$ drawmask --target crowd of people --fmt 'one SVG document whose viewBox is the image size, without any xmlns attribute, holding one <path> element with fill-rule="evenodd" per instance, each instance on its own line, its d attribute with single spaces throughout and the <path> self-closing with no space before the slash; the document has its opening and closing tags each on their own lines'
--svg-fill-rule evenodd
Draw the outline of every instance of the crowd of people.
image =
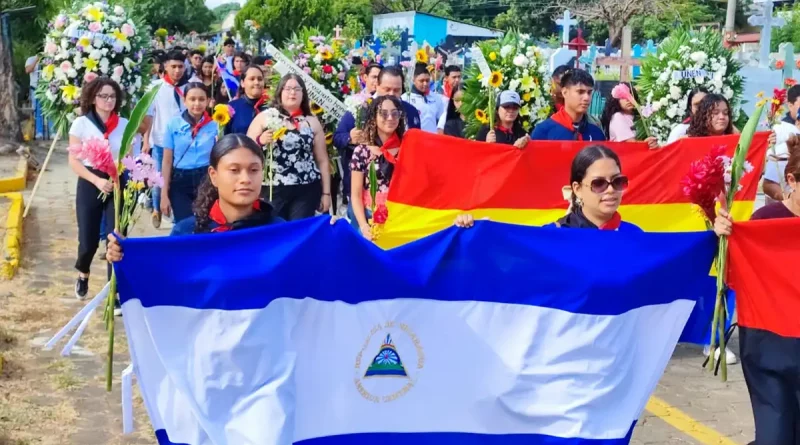
<svg viewBox="0 0 800 445">
<path fill-rule="evenodd" d="M 322 124 L 312 111 L 308 87 L 300 76 L 288 73 L 272 88 L 270 59 L 236 52 L 233 41 L 226 41 L 221 56 L 207 56 L 198 51 L 174 50 L 157 55 L 154 82 L 161 87 L 141 128 L 143 152 L 152 154 L 164 177 L 164 187 L 151 193 L 152 224 L 158 228 L 165 216 L 173 219 L 172 235 L 229 231 L 307 218 L 331 209 L 333 184 L 326 139 Z M 544 140 L 593 142 L 576 155 L 570 173 L 571 202 L 569 214 L 551 224 L 555 227 L 603 230 L 641 230 L 622 220 L 618 212 L 628 182 L 617 154 L 601 142 L 645 141 L 652 150 L 661 148 L 655 138 L 636 138 L 637 110 L 629 100 L 609 98 L 599 120 L 588 113 L 595 81 L 586 70 L 559 66 L 552 72 L 554 113 L 527 133 L 522 126 L 520 94 L 510 90 L 498 92 L 493 127 L 482 125 L 475 139 L 525 149 L 530 142 Z M 359 79 L 362 87 L 372 99 L 362 126 L 349 111 L 339 122 L 332 141 L 341 159 L 342 193 L 349 221 L 366 239 L 373 239 L 369 165 L 375 160 L 378 199 L 384 199 L 391 186 L 395 162 L 402 157 L 401 143 L 409 128 L 464 139 L 466 122 L 461 112 L 464 92 L 461 67 L 447 65 L 440 83 L 422 63 L 413 68 L 410 91 L 406 91 L 405 73 L 401 67 L 362 63 Z M 102 200 L 100 193 L 113 193 L 109 176 L 70 156 L 70 165 L 79 177 L 76 201 L 79 231 L 76 296 L 82 300 L 87 294 L 90 264 L 103 237 L 107 238 L 106 260 L 110 263 L 121 260 L 124 253 L 116 235 L 102 233 L 103 220 L 112 221 L 113 200 Z M 767 168 L 763 189 L 774 202 L 758 211 L 752 218 L 779 218 L 800 216 L 800 199 L 795 191 L 800 170 L 800 133 L 797 122 L 800 105 L 800 85 L 788 91 L 789 113 L 775 128 L 771 140 L 778 147 Z M 113 80 L 101 76 L 84 87 L 81 102 L 82 116 L 75 120 L 70 131 L 70 144 L 95 136 L 108 139 L 113 153 L 118 153 L 126 120 L 117 114 L 123 93 Z M 727 98 L 698 88 L 690 93 L 684 121 L 673 129 L 668 140 L 734 134 L 733 113 Z M 228 103 L 236 113 L 222 131 L 209 116 L 209 108 L 218 103 Z M 744 357 L 748 384 L 768 372 Z M 719 235 L 730 235 L 732 224 L 724 209 L 714 228 Z M 756 420 L 769 418 L 768 400 L 753 398 Z M 221 66 L 239 79 L 234 90 L 217 76 Z M 474 219 L 467 213 L 456 219 L 456 226 L 471 227 Z M 731 351 L 726 351 L 726 362 L 733 364 L 738 359 Z M 270 122 L 277 114 L 279 127 Z"/>
</svg>

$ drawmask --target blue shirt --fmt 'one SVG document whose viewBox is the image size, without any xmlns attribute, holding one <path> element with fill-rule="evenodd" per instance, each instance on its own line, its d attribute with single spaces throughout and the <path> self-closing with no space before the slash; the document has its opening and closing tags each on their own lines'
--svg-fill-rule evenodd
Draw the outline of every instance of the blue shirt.
<svg viewBox="0 0 800 445">
<path fill-rule="evenodd" d="M 571 131 L 551 118 L 550 118 L 536 125 L 531 135 L 531 140 L 568 141 L 576 141 L 576 133 Z M 599 127 L 587 122 L 581 134 L 583 141 L 606 141 L 604 133 Z"/>
<path fill-rule="evenodd" d="M 225 134 L 237 133 L 246 134 L 250 125 L 258 113 L 269 107 L 268 101 L 259 106 L 259 111 L 254 108 L 258 100 L 253 100 L 246 97 L 241 97 L 227 103 L 234 109 L 234 114 L 225 128 Z"/>
<path fill-rule="evenodd" d="M 210 155 L 218 133 L 218 124 L 212 121 L 201 128 L 195 138 L 192 137 L 192 126 L 184 119 L 183 114 L 173 117 L 168 124 L 165 139 L 164 148 L 173 151 L 173 167 L 177 169 L 194 169 L 208 166 L 210 162 Z"/>
</svg>

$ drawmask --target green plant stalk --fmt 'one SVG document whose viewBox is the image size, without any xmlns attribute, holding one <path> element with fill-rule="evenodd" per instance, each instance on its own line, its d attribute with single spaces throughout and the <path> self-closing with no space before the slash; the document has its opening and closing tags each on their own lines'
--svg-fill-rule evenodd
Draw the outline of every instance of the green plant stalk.
<svg viewBox="0 0 800 445">
<path fill-rule="evenodd" d="M 375 167 L 375 161 L 371 161 L 369 165 L 369 190 L 371 198 L 371 211 L 374 213 L 376 209 L 377 185 L 377 173 Z"/>
<path fill-rule="evenodd" d="M 107 392 L 111 392 L 113 379 L 113 362 L 115 331 L 115 322 L 114 309 L 116 300 L 117 288 L 117 283 L 115 270 L 112 266 L 112 273 L 109 285 L 109 290 L 107 298 L 107 308 L 106 312 L 108 319 L 107 323 L 109 336 L 106 373 L 106 388 Z M 122 191 L 118 180 L 114 185 L 114 198 L 115 220 L 114 228 L 115 232 L 120 232 L 121 204 L 121 197 Z"/>
<path fill-rule="evenodd" d="M 269 184 L 269 201 L 272 202 L 273 198 L 273 158 L 274 142 L 270 143 L 269 150 L 268 162 L 269 164 L 268 168 Z"/>
<path fill-rule="evenodd" d="M 496 94 L 495 88 L 489 87 L 489 105 L 488 109 L 489 129 L 490 131 L 494 130 L 495 126 L 494 120 L 495 114 L 495 92 Z"/>
</svg>

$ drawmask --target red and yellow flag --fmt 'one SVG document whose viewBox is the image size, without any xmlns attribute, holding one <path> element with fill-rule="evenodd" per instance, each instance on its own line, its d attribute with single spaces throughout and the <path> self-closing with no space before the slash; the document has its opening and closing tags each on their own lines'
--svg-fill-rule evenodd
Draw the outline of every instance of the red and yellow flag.
<svg viewBox="0 0 800 445">
<path fill-rule="evenodd" d="M 523 151 L 511 146 L 471 141 L 411 130 L 403 138 L 400 158 L 395 168 L 387 203 L 389 218 L 377 242 L 382 248 L 390 248 L 410 242 L 452 225 L 457 214 L 469 212 L 477 219 L 488 218 L 493 221 L 529 225 L 543 225 L 553 222 L 564 215 L 568 206 L 561 189 L 569 184 L 571 162 L 578 151 L 593 142 L 567 142 L 533 141 Z M 689 170 L 691 162 L 700 159 L 716 146 L 725 145 L 729 156 L 733 155 L 739 135 L 703 138 L 687 138 L 657 150 L 651 150 L 643 143 L 602 143 L 620 155 L 623 173 L 629 177 L 630 185 L 624 196 L 620 211 L 624 220 L 637 225 L 646 231 L 674 232 L 704 230 L 705 226 L 700 211 L 692 205 L 684 194 L 680 182 Z M 755 134 L 748 158 L 754 169 L 743 177 L 733 212 L 734 219 L 747 219 L 752 212 L 766 153 L 768 132 Z"/>
</svg>

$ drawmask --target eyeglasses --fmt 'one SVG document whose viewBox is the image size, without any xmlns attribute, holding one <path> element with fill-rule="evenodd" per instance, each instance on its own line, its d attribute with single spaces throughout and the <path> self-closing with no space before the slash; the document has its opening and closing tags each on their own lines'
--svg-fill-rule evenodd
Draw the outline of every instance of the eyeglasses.
<svg viewBox="0 0 800 445">
<path fill-rule="evenodd" d="M 288 92 L 301 93 L 303 92 L 303 88 L 298 86 L 299 87 L 284 87 L 283 91 Z"/>
<path fill-rule="evenodd" d="M 116 95 L 103 94 L 99 94 L 95 97 L 103 101 L 110 102 L 116 101 L 117 98 Z"/>
<path fill-rule="evenodd" d="M 395 109 L 393 110 L 379 110 L 379 115 L 385 120 L 397 120 L 401 116 L 401 112 L 399 110 Z"/>
<path fill-rule="evenodd" d="M 607 191 L 610 184 L 614 191 L 621 192 L 627 189 L 629 184 L 629 180 L 627 176 L 622 176 L 622 175 L 614 178 L 610 181 L 604 178 L 595 178 L 590 182 L 589 186 L 592 191 L 597 194 L 601 194 Z"/>
</svg>

